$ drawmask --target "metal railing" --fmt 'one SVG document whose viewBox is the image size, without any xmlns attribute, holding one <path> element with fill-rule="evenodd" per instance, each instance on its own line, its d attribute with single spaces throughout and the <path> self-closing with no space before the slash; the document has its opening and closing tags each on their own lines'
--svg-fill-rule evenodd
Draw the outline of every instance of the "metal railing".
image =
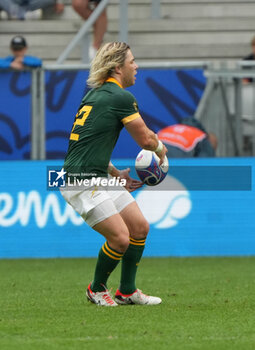
<svg viewBox="0 0 255 350">
<path fill-rule="evenodd" d="M 171 69 L 178 68 L 182 69 L 189 68 L 194 68 L 208 69 L 211 65 L 212 64 L 208 61 L 170 61 L 166 62 L 156 61 L 148 62 L 150 61 L 141 61 L 137 60 L 136 63 L 138 64 L 139 68 L 146 69 L 146 68 L 151 69 L 157 68 L 162 69 L 166 69 L 170 68 Z M 86 63 L 80 64 L 72 64 L 70 63 L 63 65 L 57 63 L 55 64 L 47 64 L 43 66 L 44 71 L 45 70 L 79 70 L 90 69 L 90 64 Z"/>
<path fill-rule="evenodd" d="M 249 60 L 241 60 L 243 61 L 238 61 L 237 63 L 237 67 L 240 68 L 255 68 L 255 61 Z"/>
<path fill-rule="evenodd" d="M 198 106 L 195 117 L 201 121 L 208 131 L 214 132 L 219 137 L 219 147 L 217 152 L 219 156 L 246 156 L 255 155 L 255 70 L 245 70 L 238 68 L 237 69 L 211 70 L 204 71 L 207 78 L 207 85 L 203 96 Z M 249 125 L 247 128 L 247 121 L 245 117 L 247 106 L 249 109 Z M 248 77 L 254 81 L 247 84 L 242 81 Z M 247 138 L 249 138 L 249 146 L 247 146 Z M 249 96 L 246 94 L 249 90 Z M 239 67 L 242 65 L 238 63 Z"/>
<path fill-rule="evenodd" d="M 36 160 L 38 159 L 41 160 L 46 158 L 45 133 L 45 76 L 43 68 L 32 69 L 31 75 L 32 73 L 31 86 L 31 107 L 32 111 L 31 118 L 31 159 Z"/>
</svg>

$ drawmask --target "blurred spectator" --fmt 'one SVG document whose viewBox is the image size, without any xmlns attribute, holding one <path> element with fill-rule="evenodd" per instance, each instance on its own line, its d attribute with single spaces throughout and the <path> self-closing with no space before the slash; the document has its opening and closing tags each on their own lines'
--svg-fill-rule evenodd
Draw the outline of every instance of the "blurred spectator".
<svg viewBox="0 0 255 350">
<path fill-rule="evenodd" d="M 91 61 L 95 56 L 97 51 L 101 45 L 102 44 L 104 35 L 107 29 L 107 13 L 105 8 L 103 11 L 95 22 L 94 25 L 93 39 L 92 44 L 89 49 L 89 57 Z M 72 0 L 72 4 L 73 8 L 83 19 L 87 20 L 95 8 L 101 0 Z"/>
<path fill-rule="evenodd" d="M 12 55 L 8 56 L 5 58 L 0 58 L 0 68 L 11 68 L 19 70 L 25 69 L 23 68 L 27 67 L 40 67 L 42 64 L 42 60 L 36 57 L 26 55 L 27 49 L 28 48 L 27 43 L 24 37 L 19 35 L 14 37 L 13 37 L 10 43 L 10 49 L 12 53 Z"/>
<path fill-rule="evenodd" d="M 214 157 L 217 146 L 217 140 L 216 136 L 212 133 L 207 133 L 201 123 L 192 117 L 190 118 L 185 118 L 181 124 L 175 124 L 162 129 L 158 133 L 158 138 L 164 143 L 168 150 L 167 156 L 170 158 L 180 158 L 203 157 Z"/>
<path fill-rule="evenodd" d="M 255 60 L 255 36 L 254 36 L 251 41 L 251 43 L 252 53 L 251 53 L 247 56 L 242 59 L 244 60 L 249 60 L 247 61 Z M 251 78 L 244 78 L 243 81 L 244 83 L 248 83 L 253 81 L 253 79 Z M 250 67 L 246 67 L 244 68 L 248 68 Z"/>
<path fill-rule="evenodd" d="M 247 60 L 255 60 L 255 36 L 254 36 L 251 41 L 251 43 L 252 53 L 242 59 Z"/>
<path fill-rule="evenodd" d="M 29 12 L 44 8 L 50 6 L 54 5 L 56 13 L 60 13 L 64 10 L 64 6 L 62 0 L 0 0 L 0 9 L 5 11 L 7 14 L 9 19 L 17 19 L 22 20 L 26 19 L 26 14 Z"/>
</svg>

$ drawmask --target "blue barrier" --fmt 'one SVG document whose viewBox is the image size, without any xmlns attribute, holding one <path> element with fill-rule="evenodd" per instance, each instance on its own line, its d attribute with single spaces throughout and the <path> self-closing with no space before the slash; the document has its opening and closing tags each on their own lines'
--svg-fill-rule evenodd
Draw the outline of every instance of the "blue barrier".
<svg viewBox="0 0 255 350">
<path fill-rule="evenodd" d="M 31 100 L 30 96 L 31 76 L 31 72 L 17 72 L 13 73 L 1 71 L 0 78 L 0 92 L 1 96 L 0 115 L 0 160 L 28 159 L 30 158 L 31 144 L 30 145 L 31 129 L 31 122 L 30 118 L 31 112 Z"/>
<path fill-rule="evenodd" d="M 154 188 L 143 188 L 134 195 L 144 214 L 150 223 L 150 231 L 145 251 L 145 256 L 232 256 L 255 255 L 255 208 L 254 204 L 255 192 L 253 187 L 255 166 L 253 158 L 207 159 L 171 160 L 169 173 L 165 181 L 160 185 Z M 58 191 L 47 191 L 47 167 L 62 166 L 63 161 L 1 161 L 0 166 L 0 258 L 27 258 L 34 257 L 38 258 L 55 257 L 95 257 L 104 239 L 86 225 L 78 215 L 67 205 Z M 132 165 L 134 161 L 124 160 L 115 161 L 116 166 Z M 196 175 L 193 169 L 198 169 Z M 206 178 L 212 179 L 206 183 Z"/>
<path fill-rule="evenodd" d="M 184 69 L 180 70 L 174 69 L 139 69 L 136 84 L 130 90 L 136 97 L 139 105 L 139 109 L 148 126 L 156 132 L 163 127 L 175 123 L 188 116 L 193 116 L 205 86 L 205 80 L 202 69 Z M 82 98 L 87 91 L 86 82 L 88 71 L 48 71 L 45 75 L 46 145 L 46 159 L 62 159 L 67 151 L 69 136 L 74 118 Z M 31 72 L 1 72 L 0 77 L 1 104 L 0 109 L 0 160 L 14 160 L 29 159 L 31 147 L 30 141 L 31 137 L 30 109 L 31 91 Z M 138 147 L 128 133 L 124 129 L 113 154 L 113 158 L 133 158 L 138 152 Z"/>
</svg>

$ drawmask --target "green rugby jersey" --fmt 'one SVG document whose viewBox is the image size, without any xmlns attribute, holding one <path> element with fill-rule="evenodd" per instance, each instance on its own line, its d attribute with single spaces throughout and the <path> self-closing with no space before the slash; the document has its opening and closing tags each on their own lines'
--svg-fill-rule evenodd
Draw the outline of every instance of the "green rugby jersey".
<svg viewBox="0 0 255 350">
<path fill-rule="evenodd" d="M 129 92 L 123 89 L 116 79 L 110 77 L 101 87 L 90 90 L 83 99 L 76 115 L 72 130 L 70 136 L 68 151 L 65 160 L 64 167 L 70 177 L 75 176 L 86 178 L 102 176 L 107 176 L 107 170 L 111 155 L 119 136 L 121 130 L 125 124 L 141 116 L 138 111 L 137 103 L 133 95 Z"/>
</svg>

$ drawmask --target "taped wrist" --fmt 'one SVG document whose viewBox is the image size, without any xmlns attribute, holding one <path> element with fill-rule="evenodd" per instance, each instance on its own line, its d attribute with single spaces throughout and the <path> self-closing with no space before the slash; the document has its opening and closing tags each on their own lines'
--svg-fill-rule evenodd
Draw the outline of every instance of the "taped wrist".
<svg viewBox="0 0 255 350">
<path fill-rule="evenodd" d="M 158 145 L 155 151 L 153 152 L 157 153 L 161 153 L 163 149 L 163 144 L 159 139 L 158 141 Z"/>
</svg>

